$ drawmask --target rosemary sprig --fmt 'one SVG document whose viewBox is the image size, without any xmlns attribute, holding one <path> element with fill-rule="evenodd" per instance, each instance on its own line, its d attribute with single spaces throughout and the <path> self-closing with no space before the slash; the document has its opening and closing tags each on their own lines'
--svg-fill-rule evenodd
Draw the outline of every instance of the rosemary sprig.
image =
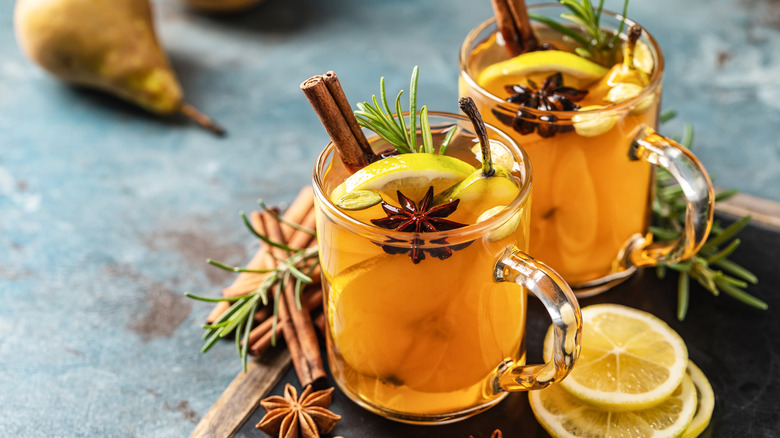
<svg viewBox="0 0 780 438">
<path fill-rule="evenodd" d="M 387 99 L 384 76 L 380 80 L 380 99 L 372 95 L 372 103 L 364 102 L 357 104 L 358 109 L 354 113 L 360 125 L 374 132 L 391 145 L 400 153 L 434 153 L 427 106 L 421 106 L 419 113 L 419 126 L 422 140 L 422 144 L 417 144 L 417 90 L 419 67 L 415 66 L 412 73 L 410 85 L 410 95 L 409 124 L 408 129 L 404 119 L 401 101 L 401 97 L 404 91 L 400 90 L 395 99 L 395 113 L 393 113 Z M 448 133 L 437 153 L 444 154 L 456 130 L 452 128 Z"/>
<path fill-rule="evenodd" d="M 612 64 L 614 60 L 615 49 L 619 41 L 619 36 L 625 26 L 625 23 L 629 0 L 624 0 L 620 24 L 616 32 L 609 32 L 601 28 L 600 21 L 602 15 L 604 0 L 600 0 L 595 8 L 591 0 L 559 0 L 570 12 L 561 14 L 561 18 L 575 24 L 580 27 L 581 31 L 576 30 L 550 18 L 534 13 L 529 13 L 529 18 L 542 23 L 580 43 L 581 47 L 576 48 L 575 52 L 581 56 L 607 64 Z"/>
<path fill-rule="evenodd" d="M 276 328 L 278 321 L 278 310 L 279 296 L 282 290 L 290 281 L 294 281 L 297 310 L 302 310 L 300 298 L 304 285 L 312 283 L 311 273 L 319 263 L 317 248 L 294 249 L 282 243 L 274 241 L 256 231 L 242 211 L 241 214 L 242 220 L 251 233 L 269 245 L 284 249 L 291 254 L 285 259 L 279 260 L 275 268 L 264 270 L 255 270 L 232 266 L 210 259 L 206 261 L 213 266 L 237 273 L 246 273 L 267 274 L 266 279 L 253 291 L 243 296 L 212 298 L 186 293 L 186 297 L 207 302 L 231 302 L 231 307 L 212 323 L 203 325 L 204 332 L 202 338 L 205 342 L 200 351 L 206 353 L 217 341 L 234 333 L 237 350 L 242 362 L 242 368 L 246 372 L 248 349 L 248 339 L 254 320 L 254 316 L 259 306 L 267 306 L 269 302 L 269 295 L 273 295 L 274 301 L 271 345 L 276 345 Z M 315 235 L 314 231 L 286 221 L 273 210 L 268 208 L 263 201 L 258 200 L 260 207 L 271 215 L 273 219 L 291 226 L 296 229 Z"/>
<path fill-rule="evenodd" d="M 692 259 L 679 263 L 659 265 L 656 270 L 658 278 L 664 278 L 668 269 L 679 272 L 678 285 L 677 319 L 681 321 L 685 319 L 690 302 L 689 282 L 692 278 L 715 296 L 719 296 L 721 292 L 734 298 L 747 305 L 764 310 L 768 308 L 766 303 L 744 291 L 748 286 L 758 282 L 757 277 L 747 269 L 727 258 L 738 248 L 740 241 L 736 236 L 750 222 L 750 216 L 746 216 L 724 228 L 717 220 L 713 227 L 707 241 Z M 656 197 L 653 204 L 654 223 L 649 230 L 660 240 L 674 240 L 682 233 L 686 207 L 680 187 L 676 185 L 672 175 L 659 167 L 657 174 Z M 684 147 L 691 148 L 693 140 L 693 130 L 690 124 L 685 124 L 683 130 L 683 134 L 679 140 Z M 716 202 L 722 201 L 736 194 L 737 190 L 727 190 L 716 195 Z M 668 110 L 661 115 L 661 122 L 669 120 L 677 114 Z"/>
</svg>

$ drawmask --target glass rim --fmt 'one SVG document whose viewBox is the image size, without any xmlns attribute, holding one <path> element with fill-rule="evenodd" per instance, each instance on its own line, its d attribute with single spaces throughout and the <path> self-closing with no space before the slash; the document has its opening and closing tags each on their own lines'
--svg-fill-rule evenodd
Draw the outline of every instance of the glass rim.
<svg viewBox="0 0 780 438">
<path fill-rule="evenodd" d="M 532 176 L 532 169 L 530 160 L 524 149 L 502 131 L 486 122 L 486 129 L 496 135 L 491 136 L 491 140 L 497 140 L 503 143 L 511 152 L 514 160 L 522 166 L 521 172 L 524 178 L 518 195 L 502 212 L 483 221 L 452 230 L 421 233 L 412 233 L 393 230 L 383 228 L 356 220 L 334 205 L 323 188 L 322 173 L 329 159 L 339 159 L 333 141 L 329 142 L 319 154 L 314 166 L 312 177 L 314 195 L 330 218 L 349 230 L 372 240 L 381 241 L 391 238 L 410 243 L 414 239 L 423 239 L 424 243 L 420 247 L 436 248 L 478 239 L 507 221 L 524 205 L 531 194 Z M 452 113 L 435 111 L 428 111 L 428 117 L 438 117 L 455 120 L 453 124 L 460 122 L 467 122 L 471 127 L 471 121 L 467 117 Z M 432 241 L 445 238 L 449 239 L 444 243 L 429 243 Z"/>
<path fill-rule="evenodd" d="M 470 47 L 480 33 L 490 26 L 495 24 L 496 20 L 494 16 L 477 25 L 468 33 L 461 46 L 459 57 L 459 75 L 467 82 L 468 86 L 482 97 L 503 108 L 515 112 L 520 109 L 530 119 L 534 119 L 551 114 L 556 114 L 556 120 L 545 123 L 556 124 L 564 123 L 568 124 L 573 123 L 572 118 L 577 115 L 599 114 L 607 111 L 621 113 L 628 111 L 661 86 L 665 64 L 662 51 L 655 37 L 642 25 L 642 36 L 648 41 L 654 55 L 655 65 L 648 84 L 635 96 L 624 101 L 609 104 L 597 109 L 572 111 L 546 111 L 527 107 L 514 103 L 509 102 L 491 93 L 477 83 L 469 71 L 467 62 L 471 52 Z M 528 6 L 529 11 L 534 9 L 553 8 L 568 11 L 565 7 L 558 3 L 541 3 Z M 601 13 L 621 21 L 624 17 L 618 13 L 604 9 Z M 626 29 L 637 22 L 625 16 Z"/>
</svg>

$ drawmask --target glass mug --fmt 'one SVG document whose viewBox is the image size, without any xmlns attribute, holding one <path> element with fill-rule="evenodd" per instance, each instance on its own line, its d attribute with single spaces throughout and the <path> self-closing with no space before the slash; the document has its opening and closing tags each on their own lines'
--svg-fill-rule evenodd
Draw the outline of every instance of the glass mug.
<svg viewBox="0 0 780 438">
<path fill-rule="evenodd" d="M 531 171 L 527 157 L 509 137 L 489 126 L 490 142 L 501 141 L 516 162 L 511 172 L 523 183 L 519 194 L 502 212 L 486 220 L 454 230 L 415 234 L 385 229 L 370 224 L 368 218 L 386 217 L 380 205 L 348 214 L 335 206 L 328 195 L 349 175 L 330 143 L 318 157 L 313 175 L 320 260 L 323 280 L 325 314 L 327 318 L 327 352 L 333 379 L 348 396 L 364 408 L 396 421 L 423 424 L 452 422 L 476 414 L 498 403 L 507 392 L 542 388 L 567 376 L 579 355 L 581 319 L 578 302 L 564 280 L 545 265 L 527 256 Z M 526 294 L 528 289 L 543 302 L 555 325 L 555 356 L 544 365 L 525 365 Z M 450 129 L 458 130 L 446 153 L 479 165 L 470 150 L 477 142 L 470 121 L 460 115 L 430 112 L 429 118 L 436 146 Z M 387 149 L 387 144 L 376 136 L 368 139 L 376 151 Z M 425 257 L 416 264 L 409 255 L 414 249 Z M 451 256 L 441 257 L 441 250 L 451 252 Z"/>
<path fill-rule="evenodd" d="M 497 28 L 494 18 L 475 27 L 464 40 L 460 53 L 459 94 L 473 98 L 485 120 L 507 133 L 527 151 L 534 169 L 534 204 L 531 214 L 531 236 L 530 253 L 547 263 L 562 275 L 580 297 L 596 294 L 623 281 L 639 267 L 655 266 L 660 263 L 674 263 L 693 256 L 706 240 L 712 224 L 714 201 L 713 189 L 706 171 L 694 155 L 674 141 L 657 134 L 664 62 L 660 47 L 652 36 L 644 30 L 639 43 L 647 48 L 654 66 L 647 86 L 634 98 L 586 111 L 542 111 L 507 102 L 494 93 L 499 83 L 485 87 L 476 80 L 487 66 L 508 58 L 507 50 L 496 42 Z M 655 181 L 655 164 L 671 172 L 684 191 L 686 205 L 685 230 L 680 238 L 672 242 L 654 242 L 648 230 L 651 218 Z M 560 13 L 569 11 L 558 4 L 541 4 L 528 7 L 530 11 L 560 22 Z M 619 28 L 620 16 L 603 10 L 601 26 L 614 32 Z M 499 80 L 507 81 L 501 87 L 512 83 L 513 78 L 506 75 Z M 543 33 L 545 28 L 537 26 L 537 32 Z M 634 23 L 626 19 L 626 28 Z M 530 126 L 538 128 L 528 134 Z"/>
</svg>

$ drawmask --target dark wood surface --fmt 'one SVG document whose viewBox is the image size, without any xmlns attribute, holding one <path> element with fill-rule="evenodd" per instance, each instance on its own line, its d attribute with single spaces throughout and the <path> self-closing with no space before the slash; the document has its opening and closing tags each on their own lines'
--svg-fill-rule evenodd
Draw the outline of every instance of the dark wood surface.
<svg viewBox="0 0 780 438">
<path fill-rule="evenodd" d="M 690 357 L 708 376 L 716 395 L 715 409 L 710 427 L 703 434 L 707 437 L 773 437 L 780 433 L 780 356 L 780 324 L 775 313 L 780 307 L 780 230 L 769 223 L 755 221 L 739 235 L 743 244 L 732 257 L 734 261 L 751 268 L 760 280 L 760 284 L 751 287 L 749 291 L 769 304 L 769 310 L 761 311 L 746 306 L 727 296 L 714 297 L 695 283 L 691 288 L 691 303 L 687 317 L 682 323 L 676 319 L 676 273 L 663 280 L 656 278 L 654 269 L 642 271 L 623 284 L 601 295 L 581 300 L 581 306 L 607 302 L 622 304 L 651 312 L 670 324 L 686 341 Z M 547 435 L 534 419 L 525 394 L 511 394 L 496 407 L 484 413 L 458 423 L 438 426 L 414 426 L 393 422 L 363 410 L 337 389 L 331 409 L 344 417 L 330 436 L 374 438 L 405 437 L 489 437 L 495 428 L 501 428 L 505 437 L 543 437 Z M 542 337 L 549 323 L 545 311 L 538 301 L 530 297 L 527 336 L 529 362 L 540 360 Z M 264 411 L 258 406 L 236 431 L 235 436 L 243 437 L 266 436 L 254 426 L 263 417 Z M 281 394 L 285 383 L 298 384 L 294 373 L 290 368 L 267 394 Z M 717 217 L 725 224 L 731 221 L 730 215 L 721 213 Z"/>
</svg>

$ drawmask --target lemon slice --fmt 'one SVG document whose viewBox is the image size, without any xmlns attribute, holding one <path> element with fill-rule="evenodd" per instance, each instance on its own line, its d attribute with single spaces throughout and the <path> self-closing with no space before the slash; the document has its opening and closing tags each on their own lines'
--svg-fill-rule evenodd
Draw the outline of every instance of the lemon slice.
<svg viewBox="0 0 780 438">
<path fill-rule="evenodd" d="M 655 407 L 630 411 L 606 411 L 589 405 L 573 396 L 559 385 L 553 385 L 543 390 L 529 392 L 529 402 L 535 416 L 542 426 L 551 436 L 571 438 L 580 437 L 613 437 L 656 438 L 677 437 L 686 430 L 692 419 L 697 405 L 695 387 L 690 377 L 684 374 L 683 379 L 670 396 L 665 398 Z"/>
<path fill-rule="evenodd" d="M 330 199 L 337 203 L 344 195 L 359 190 L 377 190 L 395 198 L 397 189 L 411 199 L 417 201 L 423 197 L 429 186 L 433 186 L 435 193 L 446 188 L 470 175 L 474 170 L 473 166 L 459 159 L 444 155 L 421 153 L 411 153 L 388 157 L 370 164 L 354 173 L 332 191 Z"/>
<path fill-rule="evenodd" d="M 601 111 L 601 112 L 590 114 L 586 113 L 574 115 L 572 120 L 576 133 L 584 137 L 593 137 L 604 134 L 613 128 L 620 117 L 614 111 Z M 579 111 L 589 111 L 603 108 L 602 106 L 596 105 L 582 107 Z"/>
<path fill-rule="evenodd" d="M 509 150 L 503 143 L 493 140 L 489 140 L 492 162 L 496 165 L 508 169 L 512 169 L 515 163 L 512 154 Z M 482 161 L 482 152 L 480 144 L 476 143 L 471 150 L 477 160 L 481 163 Z"/>
<path fill-rule="evenodd" d="M 696 389 L 697 397 L 697 407 L 692 421 L 682 436 L 684 438 L 696 438 L 708 427 L 714 407 L 714 393 L 710 384 L 703 372 L 691 361 L 689 361 L 687 371 Z"/>
<path fill-rule="evenodd" d="M 594 406 L 615 411 L 645 409 L 661 403 L 678 387 L 684 376 L 688 361 L 687 349 L 681 337 L 664 322 L 651 314 L 627 307 L 613 304 L 600 304 L 582 308 L 583 326 L 581 355 L 571 374 L 561 381 L 561 386 L 578 398 Z M 547 359 L 552 355 L 553 339 L 551 327 L 545 339 L 544 355 Z"/>
<path fill-rule="evenodd" d="M 504 61 L 493 64 L 482 71 L 478 78 L 478 83 L 483 84 L 494 80 L 499 77 L 510 75 L 527 75 L 542 72 L 559 72 L 579 79 L 590 80 L 597 80 L 609 71 L 604 67 L 570 52 L 554 50 L 546 50 L 525 53 Z"/>
<path fill-rule="evenodd" d="M 509 236 L 515 232 L 520 224 L 521 219 L 524 212 L 523 209 L 519 209 L 505 222 L 496 229 L 490 232 L 487 236 L 488 241 L 493 242 L 499 241 Z M 487 220 L 503 211 L 507 207 L 503 205 L 499 205 L 488 209 L 481 214 L 477 219 L 477 223 Z"/>
</svg>

